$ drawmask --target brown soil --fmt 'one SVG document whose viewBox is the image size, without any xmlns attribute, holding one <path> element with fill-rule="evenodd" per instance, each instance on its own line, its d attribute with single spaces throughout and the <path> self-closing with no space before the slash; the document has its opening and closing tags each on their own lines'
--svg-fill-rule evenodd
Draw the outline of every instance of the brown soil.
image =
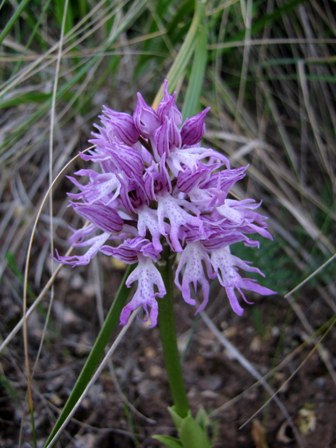
<svg viewBox="0 0 336 448">
<path fill-rule="evenodd" d="M 247 309 L 244 318 L 237 318 L 229 309 L 221 292 L 214 291 L 214 299 L 206 311 L 226 337 L 252 364 L 262 376 L 283 362 L 267 379 L 274 391 L 280 389 L 278 396 L 295 424 L 302 441 L 297 440 L 290 425 L 273 400 L 261 410 L 269 395 L 244 367 L 226 351 L 202 320 L 194 317 L 190 308 L 177 297 L 176 308 L 179 342 L 183 351 L 183 368 L 191 405 L 195 412 L 201 405 L 213 415 L 209 433 L 215 435 L 215 448 L 275 448 L 279 447 L 331 448 L 336 446 L 335 407 L 336 403 L 335 384 L 316 346 L 310 341 L 286 300 L 265 298 Z M 175 434 L 167 408 L 171 403 L 166 377 L 162 362 L 158 329 L 146 329 L 139 320 L 130 329 L 114 356 L 112 362 L 89 392 L 57 446 L 81 448 L 143 447 L 150 448 L 162 446 L 150 437 L 154 434 Z M 42 446 L 80 371 L 99 329 L 95 289 L 83 270 L 66 268 L 56 283 L 54 305 L 51 319 L 33 380 L 34 412 L 38 447 Z M 19 446 L 20 436 L 22 447 L 33 446 L 30 421 L 27 411 L 22 338 L 19 334 L 1 357 L 0 410 L 0 446 L 6 448 Z M 10 285 L 6 284 L 1 293 L 1 315 L 6 317 L 1 326 L 2 336 L 6 335 L 20 317 L 19 299 L 14 297 Z M 29 331 L 30 357 L 32 364 L 36 357 L 44 324 L 45 304 L 30 318 Z M 310 308 L 309 318 L 316 328 L 327 320 L 330 310 L 321 301 Z M 335 332 L 329 332 L 323 341 L 322 352 L 330 366 L 336 367 L 335 346 Z M 104 292 L 106 311 L 122 275 L 118 272 L 108 278 L 110 283 Z M 256 416 L 244 427 L 239 429 L 256 411 Z M 131 410 L 125 399 L 136 408 Z"/>
</svg>

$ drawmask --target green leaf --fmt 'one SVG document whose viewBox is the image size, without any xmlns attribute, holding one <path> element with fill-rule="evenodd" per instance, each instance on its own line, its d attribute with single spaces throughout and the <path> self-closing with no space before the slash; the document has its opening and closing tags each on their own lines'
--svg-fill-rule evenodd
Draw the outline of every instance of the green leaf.
<svg viewBox="0 0 336 448">
<path fill-rule="evenodd" d="M 4 100 L 0 102 L 0 109 L 10 108 L 16 106 L 21 105 L 27 103 L 42 103 L 45 101 L 50 99 L 52 93 L 48 93 L 33 91 L 31 92 L 26 92 L 12 97 Z"/>
<path fill-rule="evenodd" d="M 151 437 L 153 438 L 164 444 L 166 447 L 171 448 L 181 448 L 183 447 L 179 440 L 173 437 L 164 435 L 155 435 Z"/>
<path fill-rule="evenodd" d="M 24 277 L 24 275 L 20 269 L 15 258 L 14 254 L 10 252 L 5 253 L 5 258 L 8 266 L 11 271 L 12 271 L 19 281 L 21 285 L 23 285 Z M 35 299 L 36 297 L 32 289 L 28 283 L 27 291 L 29 297 Z"/>
<path fill-rule="evenodd" d="M 94 345 L 80 374 L 64 407 L 49 436 L 45 446 L 51 446 L 49 444 L 67 417 L 75 406 L 79 398 L 92 377 L 102 357 L 113 332 L 118 325 L 120 313 L 125 304 L 129 294 L 129 290 L 125 284 L 126 279 L 135 267 L 135 265 L 131 265 L 127 270 L 114 300 Z"/>
<path fill-rule="evenodd" d="M 199 25 L 201 22 L 204 12 L 204 6 L 201 0 L 196 1 L 196 6 L 194 16 L 187 34 L 185 39 L 167 75 L 168 82 L 170 91 L 174 90 L 177 85 L 183 78 L 185 71 L 190 60 L 195 50 L 196 39 L 199 29 Z M 161 87 L 156 96 L 153 103 L 153 107 L 156 108 L 159 102 L 162 97 L 163 91 L 163 87 Z"/>
<path fill-rule="evenodd" d="M 160 2 L 156 2 L 155 7 L 153 3 L 149 8 L 150 13 L 146 22 L 143 26 L 143 34 L 150 34 L 158 31 L 162 28 L 165 29 L 165 35 L 160 38 L 150 39 L 146 40 L 143 45 L 143 54 L 139 55 L 138 62 L 133 74 L 135 80 L 142 76 L 152 68 L 156 57 L 159 64 L 161 64 L 161 59 L 165 60 L 172 57 L 175 52 L 175 48 L 177 48 L 183 40 L 190 24 L 190 17 L 192 17 L 194 10 L 194 2 L 189 0 L 185 0 L 176 4 L 176 9 L 172 8 L 172 4 L 171 0 L 160 0 Z"/>
<path fill-rule="evenodd" d="M 204 410 L 198 412 L 197 417 L 200 421 L 200 424 L 192 417 L 190 411 L 186 418 L 181 418 L 176 412 L 173 406 L 168 408 L 170 414 L 178 431 L 180 440 L 182 444 L 183 448 L 211 448 L 211 444 L 209 440 L 206 432 L 205 427 L 206 426 L 202 427 L 202 423 L 206 423 L 210 420 L 204 416 L 206 415 Z"/>
<path fill-rule="evenodd" d="M 207 64 L 207 58 L 208 52 L 207 48 L 208 40 L 208 30 L 205 22 L 204 5 L 200 6 L 201 10 L 200 15 L 201 17 L 198 29 L 197 37 L 192 67 L 182 112 L 183 118 L 185 119 L 193 115 L 198 112 L 200 96 Z"/>
<path fill-rule="evenodd" d="M 9 33 L 21 14 L 29 2 L 29 0 L 22 0 L 15 8 L 14 14 L 12 16 L 8 21 L 6 25 L 3 29 L 0 34 L 0 43 L 2 42 Z"/>
<path fill-rule="evenodd" d="M 202 406 L 198 411 L 196 417 L 196 421 L 202 428 L 206 428 L 207 427 L 211 424 L 211 421 L 209 416 L 205 409 Z"/>
<path fill-rule="evenodd" d="M 179 433 L 180 439 L 184 448 L 211 448 L 210 442 L 206 433 L 191 415 L 188 415 L 183 421 Z"/>
<path fill-rule="evenodd" d="M 290 0 L 281 6 L 274 9 L 271 13 L 262 15 L 259 19 L 254 20 L 251 27 L 251 36 L 256 36 L 257 33 L 263 31 L 266 26 L 271 26 L 275 21 L 275 23 L 279 20 L 285 15 L 287 16 L 288 20 L 290 20 L 290 16 L 300 4 L 305 2 L 307 0 Z M 236 51 L 236 49 L 226 45 L 227 44 L 244 40 L 246 31 L 245 28 L 231 35 L 231 36 L 226 38 L 222 49 L 223 53 L 231 51 Z M 218 47 L 220 49 L 220 43 Z"/>
<path fill-rule="evenodd" d="M 64 30 L 65 34 L 69 33 L 73 27 L 74 24 L 73 15 L 71 4 L 72 3 L 68 2 L 66 14 Z M 61 28 L 65 7 L 65 0 L 57 0 L 54 5 L 55 5 L 55 15 L 58 23 Z"/>
<path fill-rule="evenodd" d="M 168 406 L 168 410 L 177 429 L 179 430 L 182 424 L 183 420 L 183 418 L 175 411 L 175 407 L 173 406 L 169 407 Z"/>
</svg>

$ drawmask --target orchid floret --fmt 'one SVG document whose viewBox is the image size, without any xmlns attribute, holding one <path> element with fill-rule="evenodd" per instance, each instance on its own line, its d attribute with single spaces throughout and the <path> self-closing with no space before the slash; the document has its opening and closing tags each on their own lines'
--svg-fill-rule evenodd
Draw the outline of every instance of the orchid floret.
<svg viewBox="0 0 336 448">
<path fill-rule="evenodd" d="M 134 271 L 129 276 L 126 282 L 126 286 L 129 287 L 135 282 L 137 282 L 137 289 L 132 299 L 123 309 L 121 313 L 120 320 L 121 324 L 125 325 L 128 321 L 131 312 L 141 307 L 145 310 L 145 321 L 152 327 L 156 326 L 158 314 L 158 306 L 156 298 L 162 298 L 165 296 L 166 292 L 165 286 L 160 273 L 150 258 L 139 256 L 138 264 Z"/>
</svg>

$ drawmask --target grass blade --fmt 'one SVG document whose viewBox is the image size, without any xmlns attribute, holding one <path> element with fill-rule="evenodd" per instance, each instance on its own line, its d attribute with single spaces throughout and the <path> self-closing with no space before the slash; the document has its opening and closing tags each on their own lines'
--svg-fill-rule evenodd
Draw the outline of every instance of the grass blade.
<svg viewBox="0 0 336 448">
<path fill-rule="evenodd" d="M 195 114 L 198 110 L 200 96 L 204 78 L 205 71 L 207 63 L 207 53 L 208 33 L 207 24 L 205 23 L 204 4 L 200 4 L 200 22 L 198 28 L 197 38 L 193 63 L 190 76 L 182 112 L 183 117 L 186 118 Z"/>
<path fill-rule="evenodd" d="M 125 282 L 128 276 L 136 265 L 131 265 L 127 270 L 122 281 L 113 303 L 92 349 L 66 403 L 50 434 L 45 446 L 48 446 L 54 437 L 74 408 L 77 402 L 87 386 L 95 372 L 113 332 L 116 328 L 119 322 L 119 316 L 122 309 L 125 304 L 129 294 L 129 289 L 126 287 Z"/>
<path fill-rule="evenodd" d="M 185 39 L 168 73 L 167 78 L 169 86 L 170 91 L 174 90 L 179 81 L 183 78 L 185 70 L 194 52 L 195 48 L 196 37 L 199 29 L 200 20 L 202 16 L 202 12 L 204 7 L 203 2 L 199 0 L 196 0 L 196 4 L 194 16 L 191 24 Z M 153 104 L 153 108 L 156 109 L 161 98 L 163 93 L 163 85 L 158 92 L 154 100 Z"/>
<path fill-rule="evenodd" d="M 131 325 L 139 310 L 135 310 L 132 314 L 129 319 L 128 323 L 123 327 L 115 340 L 107 352 L 99 366 L 92 377 L 90 379 L 80 395 L 78 399 L 75 404 L 66 417 L 62 424 L 57 431 L 51 440 L 46 444 L 46 448 L 51 448 L 56 442 L 61 433 L 66 426 L 69 422 L 80 405 L 88 390 L 95 382 L 98 378 L 110 358 L 118 346 L 124 336 Z"/>
<path fill-rule="evenodd" d="M 10 32 L 16 21 L 19 17 L 21 13 L 27 5 L 29 1 L 30 0 L 22 0 L 22 2 L 15 8 L 15 12 L 9 20 L 4 28 L 0 34 L 0 44 Z"/>
</svg>

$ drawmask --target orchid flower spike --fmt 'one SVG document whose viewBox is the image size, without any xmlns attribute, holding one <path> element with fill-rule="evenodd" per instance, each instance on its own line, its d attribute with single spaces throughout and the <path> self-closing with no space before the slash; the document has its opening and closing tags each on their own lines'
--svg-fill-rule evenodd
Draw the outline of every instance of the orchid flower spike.
<svg viewBox="0 0 336 448">
<path fill-rule="evenodd" d="M 151 327 L 157 325 L 158 307 L 157 300 L 164 300 L 166 289 L 157 265 L 166 249 L 176 254 L 176 266 L 175 283 L 186 303 L 196 308 L 196 313 L 202 311 L 209 301 L 210 281 L 216 278 L 226 291 L 229 304 L 237 315 L 243 315 L 242 302 L 249 303 L 245 295 L 247 290 L 265 296 L 275 294 L 272 290 L 258 284 L 256 280 L 243 277 L 242 271 L 256 273 L 263 276 L 260 270 L 231 253 L 231 247 L 240 242 L 251 247 L 258 247 L 259 243 L 251 238 L 252 233 L 271 239 L 267 226 L 267 219 L 256 211 L 260 204 L 251 199 L 238 200 L 230 198 L 230 192 L 233 186 L 244 177 L 247 167 L 230 168 L 229 160 L 222 154 L 210 148 L 203 148 L 200 143 L 205 131 L 205 119 L 210 107 L 183 122 L 181 113 L 176 104 L 176 94 L 170 95 L 165 80 L 163 97 L 156 111 L 148 105 L 141 94 L 137 94 L 137 102 L 133 115 L 112 110 L 104 105 L 100 121 L 90 141 L 95 147 L 89 154 L 82 155 L 82 159 L 94 162 L 98 169 L 84 169 L 77 172 L 75 176 L 86 177 L 88 182 L 82 183 L 74 177 L 69 177 L 80 192 L 69 194 L 74 211 L 87 220 L 90 224 L 74 231 L 69 241 L 74 247 L 87 249 L 82 254 L 70 256 L 57 256 L 59 262 L 75 266 L 88 264 L 98 252 L 137 266 L 127 279 L 126 286 L 137 285 L 133 297 L 121 312 L 120 321 L 122 325 L 126 324 L 132 311 L 140 307 L 144 310 L 145 319 Z"/>
</svg>

